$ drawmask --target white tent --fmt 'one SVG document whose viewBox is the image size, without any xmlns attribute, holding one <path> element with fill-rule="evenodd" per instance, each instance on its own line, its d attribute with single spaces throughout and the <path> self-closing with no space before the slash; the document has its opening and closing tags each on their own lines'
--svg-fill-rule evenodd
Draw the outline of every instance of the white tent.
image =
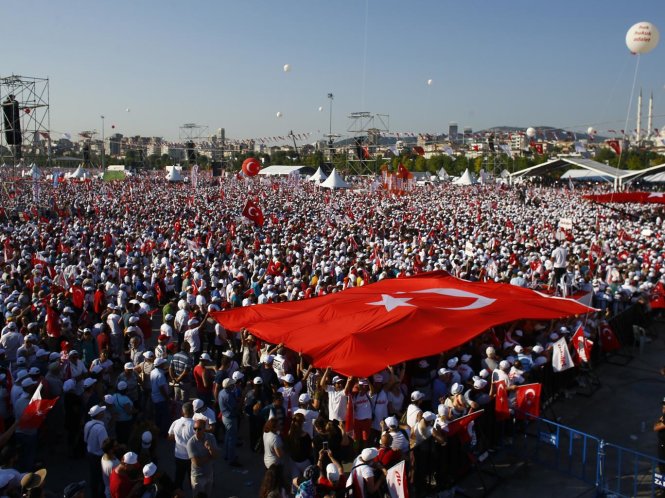
<svg viewBox="0 0 665 498">
<path fill-rule="evenodd" d="M 323 182 L 327 177 L 320 167 L 319 167 L 315 173 L 307 179 L 310 181 L 313 181 L 319 183 Z"/>
<path fill-rule="evenodd" d="M 167 171 L 166 180 L 170 182 L 183 182 L 184 180 L 181 171 L 182 171 L 181 167 L 173 166 L 166 166 Z"/>
<path fill-rule="evenodd" d="M 652 175 L 644 176 L 643 181 L 649 182 L 660 183 L 665 182 L 665 172 L 660 172 L 662 173 L 657 173 Z"/>
<path fill-rule="evenodd" d="M 350 184 L 346 182 L 342 176 L 337 173 L 336 169 L 333 169 L 331 173 L 325 181 L 320 184 L 322 187 L 334 189 L 346 188 L 350 188 Z"/>
<path fill-rule="evenodd" d="M 83 179 L 88 177 L 89 173 L 84 170 L 82 164 L 80 164 L 74 172 L 69 174 L 67 178 L 76 179 Z"/>
<path fill-rule="evenodd" d="M 478 182 L 477 181 L 467 167 L 464 172 L 462 176 L 453 182 L 456 185 L 470 185 L 475 184 Z"/>
<path fill-rule="evenodd" d="M 437 176 L 441 179 L 446 180 L 450 179 L 450 175 L 447 172 L 442 166 L 438 172 L 437 171 Z"/>
<path fill-rule="evenodd" d="M 582 181 L 611 181 L 611 177 L 597 172 L 584 169 L 570 169 L 561 176 L 561 180 L 566 180 L 566 179 Z"/>
<path fill-rule="evenodd" d="M 501 171 L 500 176 L 501 178 L 505 179 L 509 178 L 510 174 L 508 171 L 508 170 L 505 169 Z"/>
</svg>

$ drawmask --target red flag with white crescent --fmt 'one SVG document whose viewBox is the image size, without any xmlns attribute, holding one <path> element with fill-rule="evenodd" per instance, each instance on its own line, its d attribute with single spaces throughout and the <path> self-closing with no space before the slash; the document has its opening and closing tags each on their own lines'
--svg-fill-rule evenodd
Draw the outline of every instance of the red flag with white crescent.
<svg viewBox="0 0 665 498">
<path fill-rule="evenodd" d="M 506 385 L 506 381 L 503 380 L 495 382 L 495 390 L 496 394 L 495 401 L 495 412 L 497 420 L 505 420 L 510 418 L 509 403 Z"/>
<path fill-rule="evenodd" d="M 606 322 L 605 324 L 601 325 L 600 336 L 600 344 L 602 352 L 610 352 L 621 349 L 621 344 L 616 335 L 612 329 Z"/>
<path fill-rule="evenodd" d="M 449 436 L 453 436 L 458 435 L 461 442 L 466 443 L 471 440 L 471 436 L 469 433 L 469 426 L 473 421 L 481 416 L 484 412 L 484 410 L 479 410 L 454 420 L 449 423 L 446 428 Z"/>
<path fill-rule="evenodd" d="M 57 397 L 53 399 L 43 399 L 41 396 L 42 384 L 39 384 L 28 405 L 22 414 L 19 420 L 19 427 L 23 429 L 38 429 L 43 423 L 48 413 L 58 401 Z"/>
<path fill-rule="evenodd" d="M 281 343 L 312 358 L 315 366 L 323 368 L 330 366 L 339 373 L 364 377 L 383 369 L 386 364 L 395 364 L 410 359 L 424 357 L 459 346 L 494 326 L 524 319 L 546 320 L 587 313 L 594 310 L 574 300 L 547 296 L 525 288 L 491 282 L 470 282 L 456 278 L 443 271 L 435 271 L 397 279 L 385 279 L 373 284 L 356 287 L 315 299 L 237 308 L 222 312 L 214 312 L 210 315 L 228 330 L 239 330 L 244 327 L 263 340 L 275 344 Z"/>
<path fill-rule="evenodd" d="M 244 209 L 243 207 L 242 215 L 247 218 L 251 221 L 257 226 L 263 226 L 264 222 L 264 216 L 262 211 L 258 205 L 252 200 L 247 200 Z"/>
<path fill-rule="evenodd" d="M 591 350 L 594 343 L 585 337 L 583 327 L 580 325 L 571 339 L 571 343 L 576 353 L 574 360 L 576 365 L 578 365 L 583 362 L 588 363 L 590 360 Z"/>
<path fill-rule="evenodd" d="M 516 418 L 521 419 L 532 417 L 539 417 L 540 413 L 540 406 L 541 384 L 539 383 L 521 385 L 516 387 Z"/>
</svg>

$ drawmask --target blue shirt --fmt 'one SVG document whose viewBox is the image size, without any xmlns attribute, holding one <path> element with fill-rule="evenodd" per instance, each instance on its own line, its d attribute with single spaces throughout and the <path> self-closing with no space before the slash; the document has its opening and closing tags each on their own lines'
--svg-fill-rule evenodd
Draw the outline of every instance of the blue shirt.
<svg viewBox="0 0 665 498">
<path fill-rule="evenodd" d="M 230 418 L 236 418 L 238 415 L 238 399 L 236 395 L 235 391 L 230 391 L 227 389 L 223 389 L 218 396 L 218 401 L 219 407 L 223 417 Z"/>
</svg>

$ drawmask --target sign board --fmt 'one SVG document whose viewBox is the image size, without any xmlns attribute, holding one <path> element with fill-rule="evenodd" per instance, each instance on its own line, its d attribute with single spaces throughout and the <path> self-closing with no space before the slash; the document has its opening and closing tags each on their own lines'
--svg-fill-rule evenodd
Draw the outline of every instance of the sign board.
<svg viewBox="0 0 665 498">
<path fill-rule="evenodd" d="M 653 477 L 653 479 L 654 485 L 663 488 L 665 488 L 665 476 L 662 474 L 658 472 L 654 472 Z"/>
<path fill-rule="evenodd" d="M 572 219 L 568 218 L 561 218 L 559 221 L 558 226 L 566 230 L 572 230 L 573 228 L 573 223 Z"/>
<path fill-rule="evenodd" d="M 474 256 L 475 253 L 474 248 L 474 247 L 471 241 L 467 241 L 465 245 L 465 254 L 469 256 Z"/>
</svg>

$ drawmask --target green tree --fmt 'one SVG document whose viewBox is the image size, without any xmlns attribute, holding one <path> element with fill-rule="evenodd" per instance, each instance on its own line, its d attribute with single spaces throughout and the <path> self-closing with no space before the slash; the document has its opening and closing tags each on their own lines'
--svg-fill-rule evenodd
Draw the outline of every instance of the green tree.
<svg viewBox="0 0 665 498">
<path fill-rule="evenodd" d="M 426 159 L 422 156 L 418 155 L 413 164 L 414 171 L 419 172 L 423 172 L 427 171 L 427 164 Z"/>
</svg>

